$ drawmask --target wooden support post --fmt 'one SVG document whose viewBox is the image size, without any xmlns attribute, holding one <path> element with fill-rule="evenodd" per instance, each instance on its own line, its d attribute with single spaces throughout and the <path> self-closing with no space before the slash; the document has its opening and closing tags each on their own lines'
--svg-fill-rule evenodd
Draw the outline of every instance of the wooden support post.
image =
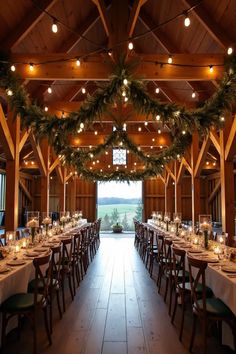
<svg viewBox="0 0 236 354">
<path fill-rule="evenodd" d="M 69 183 L 69 192 L 68 190 L 69 194 L 69 201 L 70 211 L 73 212 L 76 210 L 76 179 L 74 176 Z"/>
<path fill-rule="evenodd" d="M 179 162 L 176 161 L 174 166 L 175 176 L 175 213 L 180 212 L 182 212 L 182 197 L 181 193 L 182 191 L 181 184 L 181 180 L 178 180 L 177 182 L 177 177 L 178 177 L 180 165 Z"/>
<path fill-rule="evenodd" d="M 193 135 L 192 143 L 191 148 L 191 167 L 192 171 L 191 176 L 192 198 L 192 225 L 194 226 L 198 220 L 200 212 L 200 177 L 195 177 L 194 174 L 195 169 L 198 157 L 199 149 L 199 139 L 198 134 L 196 131 Z"/>
<path fill-rule="evenodd" d="M 224 130 L 220 131 L 220 169 L 221 191 L 221 198 L 222 220 L 222 231 L 228 233 L 229 235 L 228 243 L 232 245 L 233 237 L 235 234 L 235 223 L 234 218 L 235 214 L 234 203 L 234 174 L 233 172 L 234 168 L 233 159 L 225 161 L 225 151 L 227 140 L 229 135 L 230 127 L 230 123 L 228 120 Z"/>
<path fill-rule="evenodd" d="M 173 199 L 172 190 L 172 181 L 169 175 L 170 174 L 168 174 L 165 185 L 165 212 L 171 212 L 173 211 L 172 204 L 172 197 Z"/>
<path fill-rule="evenodd" d="M 8 121 L 7 119 L 8 126 L 14 146 L 14 159 L 7 159 L 6 166 L 6 210 L 5 225 L 6 231 L 15 231 L 18 226 L 18 212 L 19 204 L 18 206 L 19 194 L 19 155 L 20 133 L 20 116 L 15 117 L 13 112 L 9 111 L 8 114 Z"/>
<path fill-rule="evenodd" d="M 50 187 L 49 179 L 50 175 L 49 170 L 49 162 L 50 148 L 47 140 L 45 139 L 44 139 L 41 144 L 41 149 L 46 171 L 46 175 L 41 176 L 41 212 L 46 212 L 48 215 L 49 211 L 49 185 Z"/>
<path fill-rule="evenodd" d="M 61 172 L 60 176 L 63 178 L 61 179 L 60 177 L 59 183 L 59 211 L 61 212 L 65 212 L 66 206 L 66 190 L 65 173 L 65 168 L 61 168 L 60 170 Z"/>
</svg>

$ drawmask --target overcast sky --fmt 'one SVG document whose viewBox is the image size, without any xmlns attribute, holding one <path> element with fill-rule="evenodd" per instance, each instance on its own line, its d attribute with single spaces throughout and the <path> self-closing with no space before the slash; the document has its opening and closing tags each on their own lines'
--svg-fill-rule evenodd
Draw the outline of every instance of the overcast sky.
<svg viewBox="0 0 236 354">
<path fill-rule="evenodd" d="M 109 197 L 133 198 L 142 198 L 142 182 L 138 181 L 139 182 L 130 182 L 129 184 L 126 182 L 118 182 L 113 181 L 104 183 L 98 183 L 98 198 Z"/>
</svg>

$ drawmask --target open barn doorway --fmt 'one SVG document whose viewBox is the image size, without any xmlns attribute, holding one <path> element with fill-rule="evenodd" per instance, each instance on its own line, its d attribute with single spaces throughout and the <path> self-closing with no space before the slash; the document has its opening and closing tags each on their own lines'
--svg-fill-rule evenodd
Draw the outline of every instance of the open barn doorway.
<svg viewBox="0 0 236 354">
<path fill-rule="evenodd" d="M 109 182 L 104 182 L 98 183 L 97 188 L 97 216 L 102 219 L 101 227 L 101 231 L 107 232 L 111 232 L 115 231 L 116 227 L 114 226 L 120 225 L 123 233 L 134 233 L 133 217 L 141 221 L 142 219 L 143 208 L 142 187 L 142 183 L 141 181 L 126 183 L 128 182 L 119 182 L 111 181 Z"/>
</svg>

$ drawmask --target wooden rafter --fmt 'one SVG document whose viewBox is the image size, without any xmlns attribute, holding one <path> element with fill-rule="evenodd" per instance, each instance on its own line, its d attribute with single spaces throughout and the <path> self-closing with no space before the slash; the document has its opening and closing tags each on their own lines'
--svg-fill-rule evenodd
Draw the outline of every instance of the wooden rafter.
<svg viewBox="0 0 236 354">
<path fill-rule="evenodd" d="M 64 183 L 64 179 L 61 167 L 62 166 L 58 165 L 56 167 L 56 172 L 57 176 L 59 179 L 60 183 Z"/>
<path fill-rule="evenodd" d="M 202 5 L 201 5 L 194 8 L 193 11 L 196 16 L 200 22 L 211 36 L 221 47 L 225 49 L 226 48 L 234 42 L 227 37 L 224 30 L 220 28 L 219 23 L 216 22 L 207 12 Z M 197 1 L 193 0 L 182 0 L 182 1 L 187 7 L 191 7 L 195 5 Z"/>
<path fill-rule="evenodd" d="M 220 154 L 220 143 L 219 138 L 215 130 L 211 130 L 210 133 L 210 139 L 212 142 L 218 153 Z"/>
<path fill-rule="evenodd" d="M 183 160 L 181 160 L 181 161 L 178 172 L 176 182 L 178 184 L 180 183 L 183 176 L 185 170 L 185 166 L 183 162 Z"/>
<path fill-rule="evenodd" d="M 206 67 L 196 67 L 174 66 L 165 65 L 163 66 L 157 65 L 157 62 L 167 62 L 169 55 L 163 54 L 152 55 L 146 54 L 139 55 L 140 63 L 135 71 L 135 75 L 143 77 L 147 80 L 172 81 L 170 80 L 205 81 L 220 78 L 223 71 L 223 66 L 215 67 L 213 73 L 210 72 L 208 65 L 212 64 L 223 64 L 223 54 L 173 54 L 173 59 L 176 64 L 186 64 L 201 65 Z M 35 69 L 32 71 L 29 70 L 29 66 L 24 64 L 19 64 L 17 69 L 19 74 L 23 79 L 38 80 L 89 80 L 106 80 L 112 73 L 112 65 L 104 62 L 100 56 L 91 58 L 85 62 L 78 68 L 75 61 L 67 61 L 56 64 L 49 63 L 45 63 L 41 65 L 35 65 Z M 42 62 L 50 60 L 58 60 L 71 58 L 71 54 L 63 54 L 13 54 L 11 60 L 14 62 L 31 62 L 36 64 Z"/>
<path fill-rule="evenodd" d="M 19 151 L 20 153 L 27 140 L 29 136 L 29 131 L 24 131 L 21 135 L 21 137 L 19 147 Z"/>
<path fill-rule="evenodd" d="M 107 15 L 107 10 L 105 4 L 103 0 L 91 0 L 94 2 L 98 9 L 104 29 L 106 33 L 107 37 L 109 37 L 111 31 L 110 26 L 110 22 Z"/>
<path fill-rule="evenodd" d="M 40 146 L 36 141 L 34 136 L 32 132 L 31 132 L 29 136 L 31 144 L 34 154 L 34 155 L 36 159 L 41 173 L 43 177 L 46 177 L 47 173 L 46 165 L 45 164 L 42 153 Z"/>
<path fill-rule="evenodd" d="M 14 160 L 15 150 L 14 145 L 11 134 L 1 105 L 0 106 L 0 138 L 1 144 L 8 160 Z"/>
<path fill-rule="evenodd" d="M 208 203 L 211 203 L 212 201 L 215 197 L 221 186 L 221 180 L 219 179 L 210 195 L 208 199 Z"/>
<path fill-rule="evenodd" d="M 132 7 L 130 14 L 129 21 L 127 27 L 128 36 L 131 37 L 133 34 L 134 29 L 138 18 L 141 7 L 144 5 L 147 0 L 135 0 Z"/>
<path fill-rule="evenodd" d="M 203 141 L 201 148 L 200 152 L 199 152 L 195 167 L 194 172 L 194 177 L 199 177 L 204 163 L 211 143 L 209 136 Z"/>
<path fill-rule="evenodd" d="M 186 169 L 187 169 L 191 176 L 192 172 L 192 169 L 185 157 L 182 157 L 182 161 Z"/>
<path fill-rule="evenodd" d="M 58 158 L 57 157 L 51 165 L 49 169 L 49 174 L 51 174 L 54 169 L 60 164 L 60 159 Z"/>
<path fill-rule="evenodd" d="M 30 201 L 31 203 L 33 199 L 32 196 L 22 180 L 20 178 L 19 183 L 19 184 L 21 188 L 26 196 Z"/>
<path fill-rule="evenodd" d="M 38 8 L 34 6 L 33 6 L 29 13 L 25 16 L 11 33 L 7 35 L 1 44 L 1 48 L 4 50 L 9 50 L 20 43 L 30 32 L 37 23 L 41 20 L 45 13 Z M 58 1 L 56 0 L 41 0 L 40 3 L 40 8 L 43 10 L 49 11 L 52 6 Z"/>
<path fill-rule="evenodd" d="M 165 167 L 167 172 L 173 180 L 174 181 L 176 181 L 176 178 L 174 174 L 169 167 L 169 166 L 166 165 Z"/>
<path fill-rule="evenodd" d="M 229 134 L 226 145 L 225 150 L 225 160 L 232 160 L 232 159 L 236 153 L 236 116 L 234 116 L 234 118 Z"/>
</svg>

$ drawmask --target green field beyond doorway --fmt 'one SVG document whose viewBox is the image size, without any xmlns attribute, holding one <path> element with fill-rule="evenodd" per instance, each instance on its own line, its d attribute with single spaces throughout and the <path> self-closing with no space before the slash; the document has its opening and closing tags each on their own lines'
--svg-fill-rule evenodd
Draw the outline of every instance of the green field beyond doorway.
<svg viewBox="0 0 236 354">
<path fill-rule="evenodd" d="M 110 181 L 112 182 L 100 183 L 98 184 L 97 205 L 97 211 L 98 217 L 102 217 L 101 231 L 112 231 L 112 226 L 117 223 L 123 225 L 123 231 L 134 231 L 133 220 L 134 217 L 141 221 L 142 219 L 142 211 L 143 207 L 142 202 L 142 182 L 130 182 L 129 184 L 120 182 Z"/>
</svg>

